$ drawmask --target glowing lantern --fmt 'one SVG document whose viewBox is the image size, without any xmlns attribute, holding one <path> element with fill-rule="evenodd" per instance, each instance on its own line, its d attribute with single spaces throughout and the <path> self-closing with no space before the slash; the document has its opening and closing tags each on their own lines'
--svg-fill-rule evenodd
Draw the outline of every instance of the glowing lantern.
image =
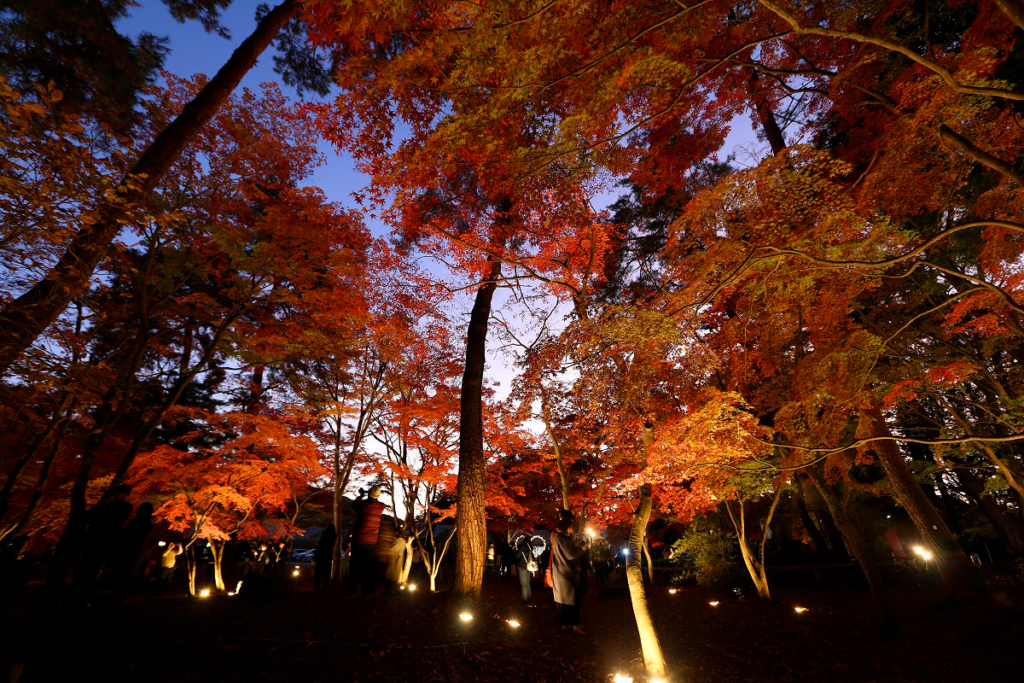
<svg viewBox="0 0 1024 683">
<path fill-rule="evenodd" d="M 408 584 L 407 589 L 410 591 L 415 591 L 417 588 L 416 584 Z"/>
<path fill-rule="evenodd" d="M 467 622 L 472 621 L 473 619 L 473 615 L 467 612 L 462 612 L 464 613 L 460 613 L 459 617 L 462 621 Z"/>
</svg>

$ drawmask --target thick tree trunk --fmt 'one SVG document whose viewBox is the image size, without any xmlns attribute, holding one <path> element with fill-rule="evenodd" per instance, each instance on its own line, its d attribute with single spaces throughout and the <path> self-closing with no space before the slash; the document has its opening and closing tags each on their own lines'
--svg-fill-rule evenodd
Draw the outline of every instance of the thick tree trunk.
<svg viewBox="0 0 1024 683">
<path fill-rule="evenodd" d="M 817 471 L 809 468 L 804 470 L 823 498 L 835 522 L 845 539 L 857 562 L 861 567 L 869 586 L 877 616 L 884 631 L 889 634 L 894 635 L 899 633 L 899 626 L 889 602 L 879 569 L 871 555 L 867 544 L 846 511 L 845 500 L 841 501 Z"/>
<path fill-rule="evenodd" d="M 1024 29 L 1024 3 L 1020 0 L 994 0 L 995 4 L 1005 13 L 1018 28 Z"/>
<path fill-rule="evenodd" d="M 194 544 L 190 543 L 187 548 L 185 553 L 188 578 L 189 595 L 193 597 L 197 597 L 196 582 L 197 569 L 194 551 Z"/>
<path fill-rule="evenodd" d="M 893 441 L 885 440 L 874 443 L 873 448 L 888 477 L 896 499 L 906 510 L 922 538 L 925 545 L 930 547 L 936 558 L 941 557 L 950 543 L 959 548 L 955 536 L 925 493 L 909 468 L 897 444 Z M 889 435 L 890 431 L 879 408 L 875 405 L 862 406 L 860 417 L 863 433 L 876 436 Z"/>
<path fill-rule="evenodd" d="M 92 224 L 82 226 L 64 254 L 42 280 L 0 310 L 0 377 L 5 374 L 10 366 L 88 285 L 93 272 L 114 238 L 122 228 L 126 207 L 144 201 L 199 131 L 213 116 L 279 31 L 298 10 L 297 0 L 286 0 L 265 16 L 254 31 L 235 51 L 229 60 L 175 119 L 154 140 L 132 167 L 120 185 L 128 189 L 119 196 L 120 201 L 104 203 L 95 216 Z"/>
<path fill-rule="evenodd" d="M 793 497 L 793 501 L 797 509 L 798 516 L 802 525 L 806 531 L 815 547 L 816 553 L 821 559 L 829 558 L 835 561 L 823 534 L 818 528 L 811 517 L 806 503 L 802 479 L 798 477 L 794 484 Z"/>
<path fill-rule="evenodd" d="M 216 591 L 217 590 L 222 592 L 226 590 L 223 578 L 223 559 L 225 544 L 222 542 L 211 542 L 210 546 L 214 561 L 214 579 Z"/>
<path fill-rule="evenodd" d="M 483 452 L 482 385 L 485 360 L 486 337 L 492 299 L 501 268 L 500 262 L 492 259 L 487 280 L 478 290 L 471 314 L 468 333 L 465 370 L 462 384 L 459 461 L 457 491 L 458 503 L 456 522 L 459 532 L 455 561 L 454 595 L 478 601 L 481 592 L 486 556 L 485 461 Z"/>
<path fill-rule="evenodd" d="M 1003 537 L 1011 554 L 1020 555 L 1024 554 L 1024 535 L 1018 523 L 1005 514 L 1001 507 L 989 496 L 985 495 L 983 482 L 969 469 L 963 468 L 955 471 L 956 476 L 963 486 L 964 491 L 978 503 L 981 510 Z"/>
<path fill-rule="evenodd" d="M 666 678 L 666 667 L 659 638 L 649 611 L 641 567 L 641 553 L 653 505 L 652 487 L 649 482 L 640 486 L 638 506 L 634 513 L 628 544 L 630 552 L 626 560 L 626 574 L 632 606 L 641 642 L 642 653 L 647 674 L 651 678 Z M 653 425 L 645 424 L 643 428 L 644 468 L 648 460 L 648 451 L 654 439 Z"/>
</svg>

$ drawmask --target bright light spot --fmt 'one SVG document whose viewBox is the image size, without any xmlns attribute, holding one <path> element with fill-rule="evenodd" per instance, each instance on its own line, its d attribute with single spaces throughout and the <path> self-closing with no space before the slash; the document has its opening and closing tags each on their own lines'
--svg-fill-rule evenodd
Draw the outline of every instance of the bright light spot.
<svg viewBox="0 0 1024 683">
<path fill-rule="evenodd" d="M 297 578 L 300 574 L 300 571 L 297 567 L 292 573 L 294 577 L 295 575 Z"/>
<path fill-rule="evenodd" d="M 921 546 L 915 546 L 912 550 L 926 561 L 933 559 L 934 555 L 930 551 L 926 549 Z"/>
<path fill-rule="evenodd" d="M 460 612 L 459 618 L 463 621 L 468 622 L 473 620 L 473 615 L 469 613 L 465 612 L 461 613 Z"/>
<path fill-rule="evenodd" d="M 236 593 L 232 591 L 230 591 L 226 593 L 228 594 L 226 595 L 230 596 L 234 596 Z"/>
<path fill-rule="evenodd" d="M 521 625 L 521 623 L 514 619 L 513 619 L 506 620 L 510 627 L 515 628 L 519 628 Z"/>
<path fill-rule="evenodd" d="M 159 541 L 158 544 L 159 547 L 164 547 L 167 545 L 165 541 Z"/>
<path fill-rule="evenodd" d="M 242 584 L 242 580 L 239 580 L 236 586 L 235 591 L 236 594 L 241 592 Z"/>
<path fill-rule="evenodd" d="M 400 590 L 405 590 L 407 589 L 406 585 L 401 585 L 399 586 Z"/>
<path fill-rule="evenodd" d="M 708 603 L 708 604 L 713 607 L 717 607 L 720 604 L 719 601 L 712 601 Z"/>
<path fill-rule="evenodd" d="M 619 673 L 615 673 L 613 676 L 613 683 L 633 683 L 633 678 L 627 675 Z"/>
<path fill-rule="evenodd" d="M 629 554 L 629 548 L 627 547 L 623 549 L 623 554 L 624 556 L 628 556 Z"/>
<path fill-rule="evenodd" d="M 675 588 L 671 588 L 667 591 L 671 594 L 675 594 L 679 591 Z"/>
<path fill-rule="evenodd" d="M 887 515 L 886 517 L 887 519 L 891 519 L 891 515 Z"/>
<path fill-rule="evenodd" d="M 408 584 L 408 590 L 411 591 L 415 591 L 417 588 L 416 584 Z"/>
<path fill-rule="evenodd" d="M 301 568 L 297 565 L 295 565 L 294 568 L 294 570 L 298 570 Z"/>
<path fill-rule="evenodd" d="M 592 538 L 595 536 L 595 532 L 590 528 L 588 527 L 586 530 L 586 534 Z"/>
<path fill-rule="evenodd" d="M 211 594 L 211 590 L 207 588 L 208 589 L 202 589 L 199 594 L 199 597 L 204 598 L 209 597 Z"/>
<path fill-rule="evenodd" d="M 794 611 L 799 614 L 808 611 L 808 608 L 798 606 L 794 608 Z"/>
</svg>

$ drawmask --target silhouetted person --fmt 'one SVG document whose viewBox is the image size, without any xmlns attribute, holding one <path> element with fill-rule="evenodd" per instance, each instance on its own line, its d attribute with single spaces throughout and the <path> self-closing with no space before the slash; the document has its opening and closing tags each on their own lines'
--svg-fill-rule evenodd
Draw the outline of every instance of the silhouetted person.
<svg viewBox="0 0 1024 683">
<path fill-rule="evenodd" d="M 587 542 L 577 543 L 571 536 L 572 522 L 563 515 L 551 538 L 553 592 L 560 623 L 564 630 L 571 630 L 579 634 L 584 634 L 580 624 L 580 612 L 579 607 L 581 595 L 579 581 L 578 558 L 586 552 L 589 546 Z"/>
<path fill-rule="evenodd" d="M 351 506 L 356 514 L 352 542 L 348 595 L 355 595 L 358 587 L 362 586 L 362 595 L 371 595 L 376 585 L 377 565 L 374 555 L 380 529 L 382 515 L 386 506 L 378 500 L 381 490 L 379 486 L 373 486 L 369 491 L 369 500 L 363 498 L 366 490 L 360 490 L 360 496 Z"/>
<path fill-rule="evenodd" d="M 152 503 L 146 502 L 139 505 L 134 516 L 125 526 L 113 551 L 110 559 L 111 579 L 115 602 L 122 603 L 129 589 L 135 573 L 135 568 L 146 538 L 152 527 L 152 519 L 153 507 Z"/>
<path fill-rule="evenodd" d="M 328 590 L 333 560 L 335 544 L 337 540 L 337 535 L 335 526 L 333 522 L 328 524 L 321 536 L 313 552 L 314 568 L 314 592 L 322 588 Z"/>
<path fill-rule="evenodd" d="M 19 535 L 12 538 L 6 539 L 0 547 L 0 615 L 5 614 L 13 598 L 27 582 L 28 576 L 28 563 L 24 556 L 24 550 L 29 537 L 25 535 Z"/>
<path fill-rule="evenodd" d="M 96 589 L 96 583 L 99 572 L 110 556 L 121 534 L 123 525 L 131 514 L 133 506 L 128 500 L 131 490 L 130 486 L 121 484 L 112 490 L 110 501 L 93 507 L 88 514 L 87 527 L 83 535 L 83 548 L 75 569 L 75 574 L 69 592 L 69 599 L 74 607 L 91 603 Z"/>
<path fill-rule="evenodd" d="M 536 561 L 533 554 L 533 546 L 530 539 L 524 535 L 520 537 L 516 549 L 516 563 L 518 578 L 521 590 L 522 602 L 526 605 L 532 604 L 532 583 L 533 573 L 539 570 L 539 565 Z M 530 571 L 531 566 L 534 571 Z"/>
</svg>

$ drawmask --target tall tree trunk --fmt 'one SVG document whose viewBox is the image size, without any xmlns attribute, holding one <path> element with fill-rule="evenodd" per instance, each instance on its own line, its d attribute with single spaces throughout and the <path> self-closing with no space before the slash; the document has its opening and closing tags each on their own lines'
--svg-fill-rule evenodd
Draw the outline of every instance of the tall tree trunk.
<svg viewBox="0 0 1024 683">
<path fill-rule="evenodd" d="M 954 471 L 957 478 L 963 486 L 963 490 L 972 498 L 976 500 L 983 513 L 988 518 L 1003 537 L 1011 553 L 1015 555 L 1024 555 L 1024 535 L 1019 524 L 1007 515 L 991 496 L 985 495 L 983 482 L 970 470 L 965 468 L 959 468 Z"/>
<path fill-rule="evenodd" d="M 191 542 L 186 549 L 186 562 L 188 578 L 188 583 L 189 595 L 193 597 L 197 597 L 196 582 L 197 569 L 194 551 L 194 542 Z"/>
<path fill-rule="evenodd" d="M 340 586 L 342 579 L 343 546 L 343 538 L 341 522 L 341 501 L 343 493 L 341 481 L 341 462 L 340 457 L 341 435 L 341 422 L 339 417 L 334 427 L 334 455 L 333 459 L 334 471 L 333 514 L 333 521 L 335 528 L 336 536 L 332 552 L 332 560 L 330 582 L 332 586 L 336 587 Z"/>
<path fill-rule="evenodd" d="M 925 545 L 929 547 L 937 559 L 945 552 L 944 547 L 951 543 L 959 549 L 955 536 L 923 490 L 911 471 L 895 441 L 885 440 L 873 443 L 873 448 L 890 481 L 895 497 L 906 510 L 922 538 Z M 864 435 L 883 436 L 891 434 L 878 405 L 872 404 L 863 406 L 860 411 L 861 431 Z"/>
<path fill-rule="evenodd" d="M 818 528 L 811 517 L 806 503 L 802 478 L 798 477 L 794 483 L 793 501 L 797 509 L 798 515 L 802 525 L 810 537 L 815 547 L 816 553 L 820 559 L 828 558 L 835 561 L 823 534 Z"/>
<path fill-rule="evenodd" d="M 879 569 L 871 555 L 867 544 L 846 511 L 846 501 L 848 494 L 841 500 L 816 470 L 807 467 L 804 471 L 820 493 L 830 513 L 862 570 L 868 583 L 877 616 L 884 632 L 890 635 L 898 634 L 900 629 L 890 605 Z"/>
<path fill-rule="evenodd" d="M 460 444 L 457 489 L 458 505 L 455 522 L 459 530 L 459 539 L 456 547 L 454 594 L 472 600 L 478 600 L 481 592 L 486 556 L 485 461 L 483 452 L 482 385 L 485 360 L 486 337 L 492 299 L 501 268 L 501 261 L 491 260 L 487 281 L 479 287 L 471 313 L 468 333 L 465 368 L 462 386 L 460 417 Z"/>
<path fill-rule="evenodd" d="M 768 531 L 777 506 L 781 497 L 782 487 L 777 485 L 766 519 L 764 532 L 758 548 L 758 554 L 756 558 L 750 547 L 745 530 L 745 512 L 742 499 L 738 500 L 739 506 L 738 521 L 727 502 L 725 506 L 731 521 L 737 533 L 742 558 L 750 576 L 762 600 L 771 600 L 770 592 L 764 559 Z"/>
<path fill-rule="evenodd" d="M 225 545 L 223 542 L 210 542 L 210 547 L 214 562 L 214 579 L 216 591 L 217 590 L 222 592 L 226 590 L 223 578 L 223 560 Z"/>
<path fill-rule="evenodd" d="M 557 470 L 559 476 L 562 500 L 562 509 L 566 511 L 570 511 L 569 496 L 569 486 L 567 474 L 565 469 L 561 450 L 551 425 L 547 406 L 546 397 L 542 389 L 541 403 L 542 417 L 546 431 L 551 441 L 555 453 Z"/>
<path fill-rule="evenodd" d="M 117 201 L 104 203 L 96 213 L 93 224 L 82 226 L 61 258 L 42 280 L 0 310 L 0 376 L 5 375 L 10 366 L 88 285 L 94 270 L 122 226 L 127 207 L 145 201 L 163 177 L 200 130 L 214 115 L 279 31 L 298 10 L 297 0 L 285 0 L 262 19 L 253 33 L 239 46 L 221 69 L 167 127 L 157 136 L 132 167 L 119 185 L 128 188 Z"/>
<path fill-rule="evenodd" d="M 659 638 L 649 611 L 641 567 L 641 553 L 653 505 L 652 487 L 650 483 L 645 483 L 640 486 L 638 505 L 633 517 L 628 544 L 630 552 L 626 560 L 626 574 L 632 606 L 641 642 L 642 653 L 647 674 L 651 678 L 666 678 L 666 667 Z M 650 447 L 654 440 L 654 426 L 648 423 L 643 425 L 643 460 L 642 469 L 646 468 Z"/>
<path fill-rule="evenodd" d="M 747 88 L 752 100 L 753 107 L 761 123 L 766 138 L 770 144 L 773 156 L 778 156 L 786 147 L 786 142 L 772 110 L 767 104 L 764 92 L 759 89 L 760 77 L 759 71 L 754 68 L 747 82 Z"/>
</svg>

